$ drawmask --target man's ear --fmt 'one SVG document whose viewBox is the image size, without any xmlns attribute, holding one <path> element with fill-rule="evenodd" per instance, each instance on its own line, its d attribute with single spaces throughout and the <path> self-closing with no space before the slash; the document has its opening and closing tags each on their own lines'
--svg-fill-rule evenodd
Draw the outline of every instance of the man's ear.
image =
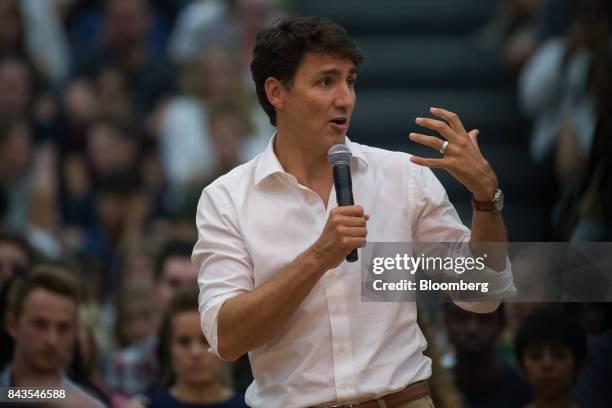
<svg viewBox="0 0 612 408">
<path fill-rule="evenodd" d="M 9 312 L 5 314 L 6 319 L 5 326 L 8 332 L 13 339 L 15 338 L 17 330 L 17 320 L 13 312 Z"/>
<path fill-rule="evenodd" d="M 286 90 L 284 86 L 277 78 L 269 77 L 265 82 L 264 87 L 268 101 L 277 109 L 282 109 L 285 104 Z"/>
</svg>

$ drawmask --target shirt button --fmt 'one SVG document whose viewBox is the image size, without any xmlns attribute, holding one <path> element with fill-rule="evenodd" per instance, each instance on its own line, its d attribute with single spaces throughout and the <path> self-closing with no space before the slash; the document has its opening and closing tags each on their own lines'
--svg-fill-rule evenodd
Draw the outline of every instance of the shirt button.
<svg viewBox="0 0 612 408">
<path fill-rule="evenodd" d="M 344 353 L 345 349 L 344 345 L 340 344 L 342 345 L 340 345 L 337 347 L 337 351 L 340 353 Z"/>
<path fill-rule="evenodd" d="M 329 273 L 329 274 L 331 277 L 335 277 L 337 275 L 337 271 L 335 270 L 331 270 Z"/>
</svg>

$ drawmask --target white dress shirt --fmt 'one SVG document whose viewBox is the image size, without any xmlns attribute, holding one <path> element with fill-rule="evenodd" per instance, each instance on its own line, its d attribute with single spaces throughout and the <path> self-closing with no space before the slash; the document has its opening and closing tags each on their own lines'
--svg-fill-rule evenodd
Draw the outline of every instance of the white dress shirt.
<svg viewBox="0 0 612 408">
<path fill-rule="evenodd" d="M 254 378 L 246 393 L 246 403 L 253 407 L 304 407 L 334 401 L 362 401 L 388 394 L 431 376 L 431 361 L 422 354 L 428 344 L 417 324 L 417 304 L 406 302 L 361 302 L 360 262 L 345 263 L 325 273 L 280 333 L 266 344 L 249 352 Z M 331 211 L 337 204 L 333 187 L 326 206 L 316 193 L 298 183 L 295 177 L 284 171 L 274 152 L 272 138 L 266 150 L 249 162 L 234 169 L 205 188 L 199 201 L 196 219 L 199 239 L 194 248 L 192 259 L 199 268 L 199 309 L 203 331 L 213 351 L 218 354 L 217 319 L 220 308 L 227 299 L 259 287 L 318 239 Z M 410 155 L 357 144 L 346 139 L 353 156 L 351 164 L 355 203 L 361 205 L 370 216 L 367 226 L 369 242 L 468 242 L 471 233 L 461 222 L 439 181 L 429 169 L 409 162 Z M 496 287 L 505 290 L 514 289 L 510 267 L 500 273 L 489 270 L 489 281 L 496 280 Z M 470 303 L 469 310 L 478 310 L 478 303 Z"/>
</svg>

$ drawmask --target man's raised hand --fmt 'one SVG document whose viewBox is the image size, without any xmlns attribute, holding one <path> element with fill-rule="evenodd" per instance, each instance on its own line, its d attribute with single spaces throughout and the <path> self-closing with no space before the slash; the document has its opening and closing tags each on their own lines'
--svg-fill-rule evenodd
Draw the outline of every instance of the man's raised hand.
<svg viewBox="0 0 612 408">
<path fill-rule="evenodd" d="M 479 133 L 477 129 L 467 132 L 457 114 L 440 108 L 429 108 L 432 114 L 443 120 L 416 117 L 416 123 L 420 126 L 433 130 L 444 138 L 415 133 L 408 135 L 412 141 L 431 147 L 439 151 L 445 151 L 442 158 L 436 159 L 412 156 L 411 161 L 416 164 L 433 168 L 442 168 L 446 170 L 469 190 L 477 201 L 488 201 L 492 199 L 497 186 L 497 179 L 491 167 L 480 151 L 477 141 L 477 137 Z M 443 149 L 444 140 L 448 142 L 447 147 Z"/>
</svg>

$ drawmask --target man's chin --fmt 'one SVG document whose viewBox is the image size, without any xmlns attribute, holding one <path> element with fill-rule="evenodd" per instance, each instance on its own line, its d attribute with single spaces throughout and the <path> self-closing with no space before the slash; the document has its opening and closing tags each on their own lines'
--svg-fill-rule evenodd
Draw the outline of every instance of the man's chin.
<svg viewBox="0 0 612 408">
<path fill-rule="evenodd" d="M 346 134 L 345 132 L 335 132 L 329 134 L 328 139 L 330 144 L 329 148 L 330 147 L 336 144 L 344 144 L 345 140 Z"/>
<path fill-rule="evenodd" d="M 54 374 L 59 372 L 65 366 L 56 358 L 42 358 L 37 361 L 36 366 L 37 371 L 41 374 Z"/>
</svg>

